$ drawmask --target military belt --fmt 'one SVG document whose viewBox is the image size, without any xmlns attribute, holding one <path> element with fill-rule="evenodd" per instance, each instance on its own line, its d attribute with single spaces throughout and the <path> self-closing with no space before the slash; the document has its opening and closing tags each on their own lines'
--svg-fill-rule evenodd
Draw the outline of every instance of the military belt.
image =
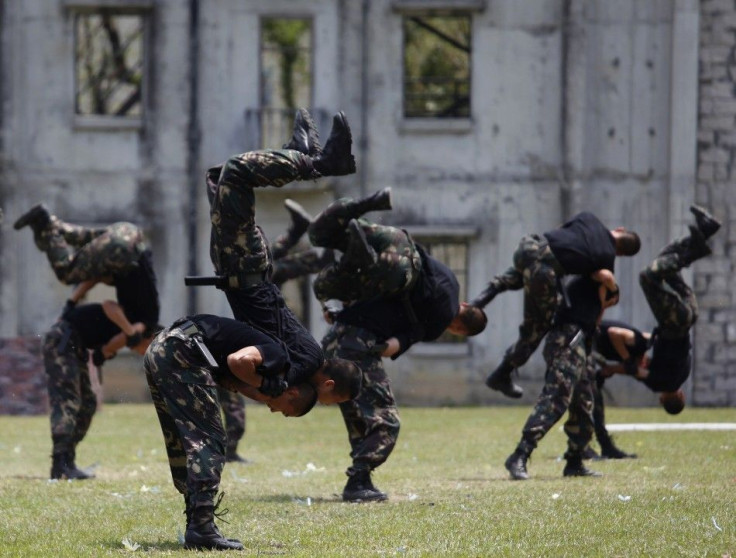
<svg viewBox="0 0 736 558">
<path fill-rule="evenodd" d="M 192 341 L 206 361 L 208 365 L 214 368 L 219 368 L 219 365 L 210 351 L 204 343 L 202 334 L 196 324 L 190 320 L 186 319 L 180 323 L 177 323 L 173 326 L 181 331 L 183 335 Z"/>
</svg>

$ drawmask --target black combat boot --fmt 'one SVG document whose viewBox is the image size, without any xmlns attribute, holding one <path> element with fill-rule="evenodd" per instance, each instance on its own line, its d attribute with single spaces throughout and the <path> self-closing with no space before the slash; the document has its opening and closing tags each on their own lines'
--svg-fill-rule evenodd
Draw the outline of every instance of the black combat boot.
<svg viewBox="0 0 736 558">
<path fill-rule="evenodd" d="M 603 475 L 598 472 L 588 469 L 584 466 L 581 455 L 574 457 L 567 457 L 566 465 L 563 471 L 563 477 L 570 477 L 577 476 L 584 477 L 599 477 Z"/>
<path fill-rule="evenodd" d="M 679 262 L 682 267 L 687 267 L 697 260 L 713 253 L 707 244 L 703 233 L 698 227 L 691 225 L 689 227 L 690 233 L 689 242 L 685 242 L 675 250 L 679 258 Z"/>
<path fill-rule="evenodd" d="M 527 462 L 529 458 L 529 453 L 522 448 L 518 447 L 505 461 L 505 467 L 509 472 L 512 480 L 525 480 L 529 479 L 529 475 L 527 471 Z"/>
<path fill-rule="evenodd" d="M 30 225 L 34 232 L 38 230 L 42 230 L 47 226 L 50 221 L 50 213 L 44 204 L 37 204 L 15 221 L 14 226 L 15 231 Z"/>
<path fill-rule="evenodd" d="M 186 549 L 205 550 L 243 550 L 244 547 L 239 540 L 225 538 L 220 532 L 214 522 L 215 516 L 216 505 L 211 504 L 209 505 L 188 505 L 187 510 L 187 525 L 184 548 Z M 222 494 L 218 501 L 218 505 L 222 498 Z"/>
<path fill-rule="evenodd" d="M 292 245 L 296 244 L 307 230 L 312 220 L 312 216 L 298 203 L 290 199 L 285 199 L 284 205 L 290 215 L 291 223 L 288 229 L 287 234 Z"/>
<path fill-rule="evenodd" d="M 243 457 L 238 454 L 236 449 L 230 449 L 226 451 L 225 460 L 227 462 L 236 463 L 240 463 L 245 464 L 250 462 L 249 460 Z"/>
<path fill-rule="evenodd" d="M 599 442 L 601 446 L 601 458 L 606 459 L 633 459 L 637 458 L 637 454 L 630 454 L 623 451 L 616 446 L 610 437 Z"/>
<path fill-rule="evenodd" d="M 512 381 L 511 376 L 514 368 L 508 364 L 502 363 L 499 367 L 488 376 L 485 382 L 489 388 L 501 392 L 508 397 L 517 399 L 523 397 L 523 389 Z"/>
<path fill-rule="evenodd" d="M 595 460 L 600 459 L 600 455 L 589 445 L 583 450 L 582 455 L 582 459 L 587 460 Z"/>
<path fill-rule="evenodd" d="M 52 467 L 50 473 L 50 479 L 67 480 L 85 480 L 95 477 L 77 468 L 69 452 L 61 452 L 52 454 Z"/>
<path fill-rule="evenodd" d="M 313 168 L 322 176 L 339 176 L 352 174 L 356 172 L 355 160 L 351 152 L 352 141 L 352 137 L 349 125 L 343 111 L 334 116 L 331 133 L 320 154 L 312 158 Z"/>
<path fill-rule="evenodd" d="M 295 150 L 314 158 L 322 153 L 322 148 L 319 142 L 319 137 L 317 129 L 308 111 L 301 107 L 297 112 L 294 120 L 293 135 L 289 142 L 283 145 L 283 149 L 288 149 Z"/>
<path fill-rule="evenodd" d="M 364 198 L 358 200 L 354 200 L 348 203 L 346 207 L 350 217 L 357 218 L 371 211 L 383 211 L 392 209 L 392 202 L 391 187 L 386 187 L 373 194 Z"/>
<path fill-rule="evenodd" d="M 347 472 L 349 478 L 343 491 L 342 495 L 343 501 L 352 502 L 361 502 L 384 501 L 388 499 L 388 495 L 377 489 L 372 483 L 370 475 L 370 470 L 359 470 Z"/>
<path fill-rule="evenodd" d="M 696 205 L 690 206 L 690 211 L 695 217 L 697 226 L 703 234 L 706 240 L 715 234 L 721 228 L 721 223 L 705 209 Z"/>
<path fill-rule="evenodd" d="M 347 247 L 340 262 L 341 266 L 360 269 L 376 264 L 378 257 L 375 251 L 368 242 L 364 231 L 356 219 L 351 219 L 347 226 L 348 240 Z"/>
</svg>

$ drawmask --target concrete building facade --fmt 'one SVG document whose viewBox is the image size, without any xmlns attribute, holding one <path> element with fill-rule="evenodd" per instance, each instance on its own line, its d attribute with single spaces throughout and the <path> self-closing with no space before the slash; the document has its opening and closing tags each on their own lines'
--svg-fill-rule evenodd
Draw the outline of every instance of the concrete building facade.
<svg viewBox="0 0 736 558">
<path fill-rule="evenodd" d="M 289 0 L 5 0 L 1 2 L 0 201 L 6 217 L 0 232 L 0 337 L 39 336 L 57 316 L 69 290 L 57 282 L 27 231 L 13 232 L 12 220 L 39 200 L 68 221 L 93 224 L 124 220 L 142 224 L 152 242 L 165 323 L 190 312 L 231 313 L 220 290 L 184 288 L 183 275 L 210 272 L 208 207 L 204 191 L 204 170 L 235 153 L 263 147 L 278 147 L 288 138 L 288 127 L 269 119 L 292 109 L 275 97 L 269 21 L 305 22 L 294 99 L 310 107 L 326 140 L 332 113 L 343 109 L 351 122 L 358 172 L 353 176 L 258 190 L 258 221 L 272 239 L 288 225 L 283 199 L 294 198 L 315 214 L 336 196 L 358 196 L 392 185 L 395 210 L 370 217 L 409 229 L 458 272 L 465 297 L 471 298 L 508 265 L 520 236 L 550 229 L 582 209 L 591 210 L 612 228 L 621 224 L 639 232 L 644 245 L 639 255 L 616 263 L 623 301 L 608 314 L 647 330 L 655 325 L 638 284 L 638 273 L 669 239 L 686 233 L 691 202 L 703 203 L 725 223 L 713 241 L 714 255 L 685 271 L 699 295 L 702 316 L 694 329 L 695 361 L 687 391 L 693 405 L 733 405 L 736 400 L 736 324 L 732 248 L 736 238 L 732 180 L 734 154 L 736 9 L 734 0 Z M 475 339 L 418 345 L 396 362 L 387 362 L 398 401 L 413 404 L 484 404 L 509 402 L 482 384 L 516 336 L 523 302 L 520 293 L 501 294 L 487 309 L 490 327 Z M 84 108 L 84 53 L 79 50 L 98 14 L 111 14 L 130 26 L 139 77 L 121 85 L 119 108 L 101 115 Z M 452 104 L 443 114 L 430 94 L 449 89 L 414 80 L 412 49 L 442 48 L 449 44 L 459 61 Z M 315 299 L 292 285 L 286 292 L 318 339 L 325 330 Z M 609 391 L 617 404 L 652 404 L 655 396 L 623 377 L 610 382 Z M 538 354 L 519 372 L 527 403 L 537 396 L 545 368 Z M 411 43 L 427 30 L 426 42 Z M 438 30 L 439 20 L 454 23 Z"/>
</svg>

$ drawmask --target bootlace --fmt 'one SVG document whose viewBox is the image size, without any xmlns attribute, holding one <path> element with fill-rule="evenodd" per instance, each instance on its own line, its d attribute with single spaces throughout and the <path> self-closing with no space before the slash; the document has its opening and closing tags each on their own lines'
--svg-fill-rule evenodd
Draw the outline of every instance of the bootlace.
<svg viewBox="0 0 736 558">
<path fill-rule="evenodd" d="M 223 517 L 229 513 L 229 509 L 227 508 L 217 511 L 224 497 L 225 493 L 221 492 L 218 496 L 214 504 L 213 514 L 215 518 L 225 523 L 230 523 Z"/>
</svg>

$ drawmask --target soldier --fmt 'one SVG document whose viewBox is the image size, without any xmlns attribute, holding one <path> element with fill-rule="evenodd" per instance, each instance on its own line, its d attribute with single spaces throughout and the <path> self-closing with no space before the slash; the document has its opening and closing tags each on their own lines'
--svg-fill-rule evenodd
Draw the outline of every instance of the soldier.
<svg viewBox="0 0 736 558">
<path fill-rule="evenodd" d="M 600 282 L 586 276 L 579 276 L 572 279 L 566 288 L 568 303 L 559 307 L 555 315 L 554 325 L 547 335 L 543 352 L 547 368 L 544 387 L 522 431 L 522 437 L 516 449 L 504 463 L 513 480 L 528 480 L 527 461 L 539 442 L 567 410 L 569 416 L 563 428 L 568 437 L 568 449 L 564 456 L 567 461 L 562 476 L 598 476 L 599 474 L 589 470 L 583 464 L 583 453 L 593 435 L 593 421 L 592 414 L 593 398 L 591 382 L 585 363 L 591 348 L 593 334 L 604 309 L 618 302 L 618 294 L 608 295 L 613 273 L 606 271 L 611 277 L 600 277 Z"/>
<path fill-rule="evenodd" d="M 254 188 L 271 186 L 280 187 L 295 180 L 307 180 L 327 176 L 345 175 L 355 172 L 355 162 L 351 153 L 352 137 L 344 113 L 334 115 L 331 134 L 323 149 L 319 146 L 317 133 L 307 111 L 300 110 L 295 121 L 294 134 L 286 149 L 254 151 L 231 157 L 222 165 L 209 169 L 206 179 L 212 224 L 210 254 L 217 275 L 216 285 L 224 291 L 236 319 L 251 324 L 273 336 L 284 344 L 291 362 L 283 386 L 275 385 L 274 390 L 308 381 L 317 389 L 320 402 L 334 403 L 354 397 L 360 389 L 360 372 L 351 362 L 340 360 L 325 360 L 319 345 L 286 305 L 279 289 L 271 280 L 272 259 L 265 235 L 255 222 L 255 201 Z M 268 395 L 278 396 L 281 391 L 274 391 Z"/>
<path fill-rule="evenodd" d="M 292 250 L 299 242 L 301 238 L 307 230 L 312 218 L 300 204 L 290 199 L 286 199 L 284 204 L 290 216 L 290 224 L 285 234 L 279 235 L 272 244 L 273 268 L 272 281 L 279 287 L 287 280 L 304 276 L 319 271 L 332 257 L 331 251 L 325 250 L 321 253 L 313 248 L 302 250 L 292 254 Z M 223 411 L 227 436 L 226 462 L 247 463 L 247 459 L 238 454 L 238 445 L 245 433 L 246 423 L 246 411 L 243 397 L 239 394 L 220 387 L 218 394 Z"/>
<path fill-rule="evenodd" d="M 400 229 L 377 226 L 364 219 L 357 221 L 366 238 L 358 241 L 360 245 L 373 247 L 386 265 L 371 264 L 359 267 L 353 275 L 353 283 L 363 286 L 371 284 L 380 290 L 373 298 L 365 298 L 370 291 L 346 286 L 344 296 L 337 287 L 332 294 L 350 302 L 339 313 L 325 312 L 326 319 L 333 324 L 321 342 L 326 355 L 347 359 L 357 364 L 363 374 L 362 389 L 357 398 L 340 404 L 351 447 L 352 464 L 346 471 L 348 479 L 342 494 L 343 500 L 353 502 L 382 501 L 388 496 L 374 486 L 371 479 L 372 471 L 386 461 L 395 446 L 400 427 L 398 411 L 381 357 L 397 358 L 417 342 L 435 340 L 446 330 L 459 335 L 475 335 L 484 329 L 486 322 L 483 312 L 459 300 L 459 285 L 451 270 L 433 258 Z M 357 201 L 339 200 L 318 216 L 310 227 L 310 237 L 314 244 L 320 240 L 313 234 L 313 227 L 321 226 L 326 217 L 347 209 L 353 211 L 350 223 L 355 223 L 359 213 L 385 203 L 388 192 L 384 190 L 369 198 Z M 323 281 L 339 279 L 341 270 L 336 267 L 320 277 Z M 391 248 L 391 239 L 396 239 L 413 252 Z M 352 248 L 343 244 L 341 249 L 346 249 L 345 259 Z M 384 259 L 383 254 L 402 255 Z M 384 243 L 372 239 L 374 232 Z M 408 280 L 408 270 L 417 275 Z M 420 260 L 414 263 L 413 250 Z M 329 292 L 324 284 L 322 293 Z"/>
<path fill-rule="evenodd" d="M 215 524 L 216 510 L 222 498 L 217 499 L 222 469 L 225 461 L 226 439 L 217 392 L 218 388 L 225 388 L 266 403 L 273 412 L 280 412 L 285 416 L 304 416 L 317 402 L 317 391 L 307 382 L 281 390 L 279 397 L 269 397 L 274 385 L 283 383 L 283 374 L 290 365 L 289 355 L 283 344 L 269 334 L 241 321 L 210 315 L 196 315 L 177 320 L 154 339 L 144 357 L 145 372 L 164 438 L 174 486 L 184 496 L 186 518 L 185 549 L 242 550 L 243 546 L 238 540 L 224 538 Z"/>
<path fill-rule="evenodd" d="M 102 228 L 89 228 L 65 222 L 50 213 L 43 204 L 38 204 L 17 220 L 13 226 L 17 231 L 27 226 L 31 227 L 37 247 L 45 253 L 57 278 L 64 284 L 77 284 L 66 304 L 65 311 L 74 307 L 94 285 L 101 282 L 115 287 L 117 301 L 126 313 L 151 328 L 158 323 L 160 307 L 151 251 L 141 230 L 131 223 L 118 222 Z"/>
<path fill-rule="evenodd" d="M 91 388 L 88 364 L 89 350 L 93 351 L 92 361 L 100 371 L 104 362 L 114 357 L 119 350 L 126 346 L 135 352 L 142 355 L 148 347 L 155 330 L 139 321 L 130 322 L 120 306 L 112 301 L 106 301 L 101 304 L 85 304 L 67 310 L 44 337 L 43 350 L 45 370 L 48 377 L 48 388 L 52 442 L 52 458 L 51 479 L 87 479 L 93 476 L 77 468 L 75 461 L 76 447 L 86 435 L 97 406 L 97 398 Z"/>
<path fill-rule="evenodd" d="M 607 374 L 622 373 L 631 375 L 642 382 L 653 391 L 660 393 L 660 402 L 668 414 L 679 414 L 685 406 L 685 397 L 681 387 L 689 376 L 692 362 L 690 332 L 698 317 L 698 309 L 696 297 L 690 286 L 685 283 L 680 270 L 696 261 L 712 253 L 706 241 L 719 230 L 721 223 L 700 206 L 691 206 L 691 212 L 695 215 L 696 225 L 689 225 L 690 235 L 669 243 L 650 264 L 640 274 L 640 283 L 657 323 L 651 335 L 652 358 L 645 358 L 641 366 L 614 366 L 607 370 Z"/>
<path fill-rule="evenodd" d="M 346 303 L 397 294 L 410 290 L 419 277 L 421 266 L 421 257 L 410 235 L 400 228 L 377 224 L 361 217 L 364 213 L 375 210 L 388 210 L 392 209 L 391 188 L 387 187 L 370 196 L 357 200 L 342 198 L 332 203 L 312 221 L 309 227 L 309 237 L 313 245 L 341 251 L 342 255 L 339 261 L 330 264 L 321 269 L 313 284 L 314 293 L 324 306 L 329 299 L 336 299 Z"/>
<path fill-rule="evenodd" d="M 493 278 L 485 289 L 471 304 L 483 309 L 499 292 L 524 289 L 524 301 L 523 320 L 519 328 L 519 339 L 506 352 L 500 364 L 487 378 L 485 385 L 511 398 L 520 398 L 523 394 L 523 389 L 511 380 L 511 373 L 525 363 L 534 352 L 544 336 L 549 330 L 558 305 L 560 292 L 559 283 L 563 276 L 574 274 L 590 276 L 599 282 L 601 276 L 608 278 L 607 288 L 612 292 L 618 292 L 615 276 L 604 271 L 613 272 L 615 257 L 623 255 L 632 256 L 640 250 L 640 240 L 636 234 L 621 227 L 609 231 L 594 214 L 582 211 L 562 226 L 542 234 L 534 234 L 523 237 L 513 257 L 514 263 L 506 272 Z"/>
<path fill-rule="evenodd" d="M 649 347 L 650 334 L 620 321 L 612 320 L 602 320 L 595 334 L 593 341 L 593 352 L 587 362 L 588 371 L 594 379 L 593 385 L 594 403 L 593 414 L 596 438 L 601 448 L 600 457 L 613 459 L 636 458 L 636 454 L 629 454 L 619 449 L 614 443 L 605 426 L 605 405 L 602 394 L 602 390 L 606 377 L 608 367 L 610 362 L 618 363 L 635 374 L 637 369 L 641 364 Z"/>
</svg>

